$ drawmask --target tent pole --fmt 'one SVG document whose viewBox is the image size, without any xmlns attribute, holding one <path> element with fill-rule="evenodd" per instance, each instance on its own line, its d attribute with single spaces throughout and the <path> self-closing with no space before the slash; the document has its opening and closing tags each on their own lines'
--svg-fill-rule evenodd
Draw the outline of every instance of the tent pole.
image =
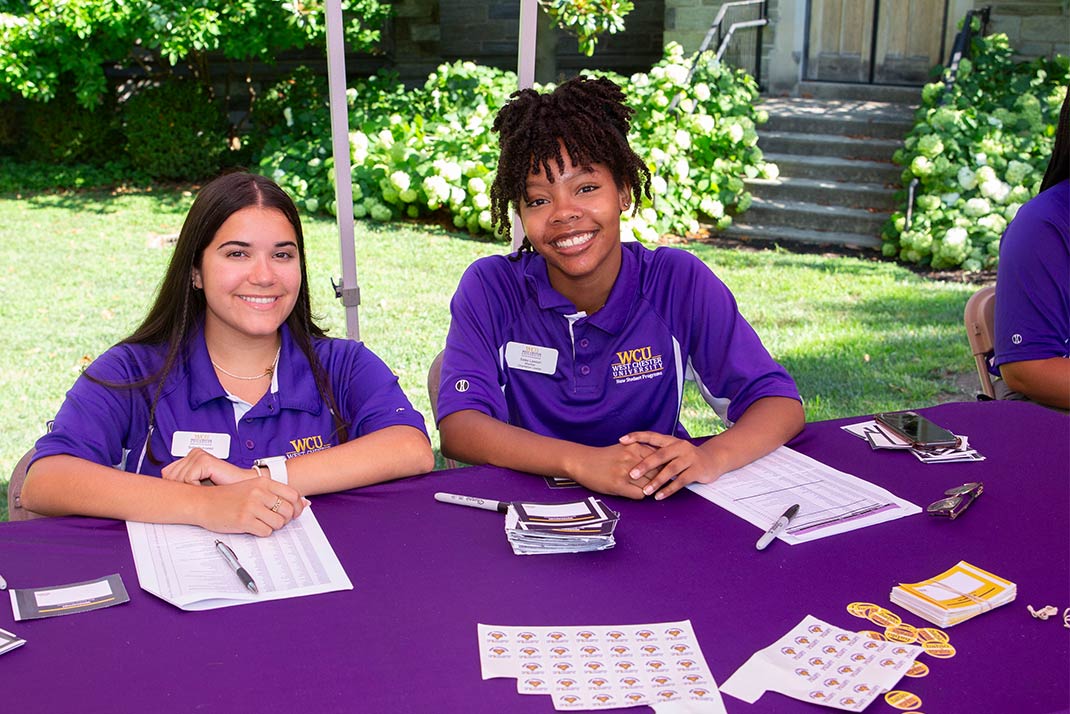
<svg viewBox="0 0 1070 714">
<path fill-rule="evenodd" d="M 336 211 L 339 233 L 342 274 L 342 283 L 334 286 L 336 297 L 340 298 L 345 309 L 347 337 L 354 340 L 360 340 L 358 312 L 360 294 L 356 270 L 351 164 L 348 124 L 348 105 L 346 97 L 345 46 L 341 0 L 326 0 L 326 35 L 332 144 L 335 177 Z"/>
<path fill-rule="evenodd" d="M 518 52 L 518 89 L 532 88 L 534 82 L 535 63 L 538 13 L 538 0 L 521 0 Z M 514 214 L 512 224 L 512 250 L 518 250 L 525 236 L 518 216 Z"/>
</svg>

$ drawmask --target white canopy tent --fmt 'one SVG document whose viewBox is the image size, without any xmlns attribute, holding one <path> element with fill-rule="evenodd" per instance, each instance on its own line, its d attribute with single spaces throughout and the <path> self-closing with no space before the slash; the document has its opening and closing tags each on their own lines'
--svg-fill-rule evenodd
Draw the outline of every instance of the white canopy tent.
<svg viewBox="0 0 1070 714">
<path fill-rule="evenodd" d="M 332 143 L 335 175 L 337 217 L 339 233 L 342 274 L 341 283 L 335 286 L 337 296 L 341 299 L 346 315 L 347 337 L 354 340 L 360 340 L 358 310 L 360 295 L 356 266 L 351 164 L 346 93 L 345 50 L 341 0 L 326 0 L 326 34 Z M 538 0 L 520 0 L 520 14 L 518 56 L 518 88 L 529 88 L 534 82 L 536 28 L 538 13 Z M 514 248 L 518 247 L 523 235 L 519 222 L 515 220 L 512 232 Z"/>
</svg>

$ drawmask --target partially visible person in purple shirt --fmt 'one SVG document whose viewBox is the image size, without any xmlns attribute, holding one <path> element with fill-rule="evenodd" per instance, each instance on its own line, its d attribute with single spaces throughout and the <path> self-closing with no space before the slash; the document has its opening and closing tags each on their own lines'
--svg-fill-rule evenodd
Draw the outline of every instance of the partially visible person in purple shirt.
<svg viewBox="0 0 1070 714">
<path fill-rule="evenodd" d="M 994 364 L 1003 378 L 995 384 L 997 398 L 1024 399 L 1065 410 L 1070 409 L 1070 250 L 1070 96 L 1069 92 L 1061 109 L 1052 156 L 1038 195 L 1021 207 L 1002 237 L 996 287 Z"/>
<path fill-rule="evenodd" d="M 453 298 L 438 401 L 438 417 L 444 454 L 468 463 L 488 463 L 547 476 L 569 477 L 594 491 L 636 498 L 665 498 L 693 481 L 707 483 L 772 451 L 800 431 L 805 419 L 796 386 L 739 313 L 731 292 L 701 261 L 686 251 L 621 242 L 621 215 L 649 195 L 650 171 L 627 143 L 631 112 L 620 89 L 608 79 L 576 78 L 547 94 L 522 89 L 499 111 L 493 127 L 500 133 L 500 157 L 491 191 L 493 223 L 506 235 L 515 209 L 527 235 L 518 254 L 478 259 L 465 273 Z M 679 420 L 685 380 L 692 380 L 730 428 L 699 446 L 692 443 Z"/>
<path fill-rule="evenodd" d="M 238 172 L 215 179 L 200 191 L 186 218 L 159 293 L 143 323 L 134 333 L 95 360 L 69 391 L 50 432 L 40 439 L 21 494 L 25 507 L 47 515 L 78 514 L 147 522 L 195 524 L 214 531 L 268 535 L 299 515 L 308 495 L 341 490 L 431 470 L 434 463 L 422 416 L 414 410 L 387 366 L 359 342 L 328 338 L 312 320 L 301 222 L 292 200 L 269 178 Z"/>
</svg>

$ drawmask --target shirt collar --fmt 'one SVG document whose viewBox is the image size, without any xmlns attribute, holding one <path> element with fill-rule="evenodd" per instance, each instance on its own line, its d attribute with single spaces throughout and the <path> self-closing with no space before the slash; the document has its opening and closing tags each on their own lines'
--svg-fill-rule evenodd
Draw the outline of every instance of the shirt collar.
<svg viewBox="0 0 1070 714">
<path fill-rule="evenodd" d="M 315 414 L 320 413 L 322 402 L 310 365 L 291 334 L 288 325 L 284 323 L 280 328 L 281 346 L 277 369 L 269 391 L 283 409 L 296 409 Z M 195 328 L 190 340 L 190 350 L 186 366 L 187 375 L 190 379 L 189 397 L 190 407 L 195 409 L 212 400 L 229 398 L 218 379 L 208 353 L 202 323 Z"/>
<path fill-rule="evenodd" d="M 628 242 L 621 244 L 622 257 L 620 271 L 605 305 L 593 315 L 582 319 L 609 334 L 618 334 L 628 321 L 639 285 L 639 272 L 640 262 L 638 251 L 646 249 L 639 243 Z M 532 253 L 524 265 L 524 276 L 537 301 L 539 308 L 561 314 L 575 314 L 577 307 L 553 288 L 550 282 L 545 261 L 540 255 Z"/>
</svg>

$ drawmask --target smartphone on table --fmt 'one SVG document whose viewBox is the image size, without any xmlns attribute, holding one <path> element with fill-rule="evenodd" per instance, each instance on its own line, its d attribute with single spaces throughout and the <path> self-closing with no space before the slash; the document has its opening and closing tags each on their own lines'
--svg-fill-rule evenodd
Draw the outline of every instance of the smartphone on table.
<svg viewBox="0 0 1070 714">
<path fill-rule="evenodd" d="M 908 441 L 915 447 L 921 449 L 933 449 L 954 447 L 958 445 L 958 439 L 953 433 L 913 411 L 877 413 L 874 418 L 880 425 L 885 427 L 896 435 Z"/>
</svg>

